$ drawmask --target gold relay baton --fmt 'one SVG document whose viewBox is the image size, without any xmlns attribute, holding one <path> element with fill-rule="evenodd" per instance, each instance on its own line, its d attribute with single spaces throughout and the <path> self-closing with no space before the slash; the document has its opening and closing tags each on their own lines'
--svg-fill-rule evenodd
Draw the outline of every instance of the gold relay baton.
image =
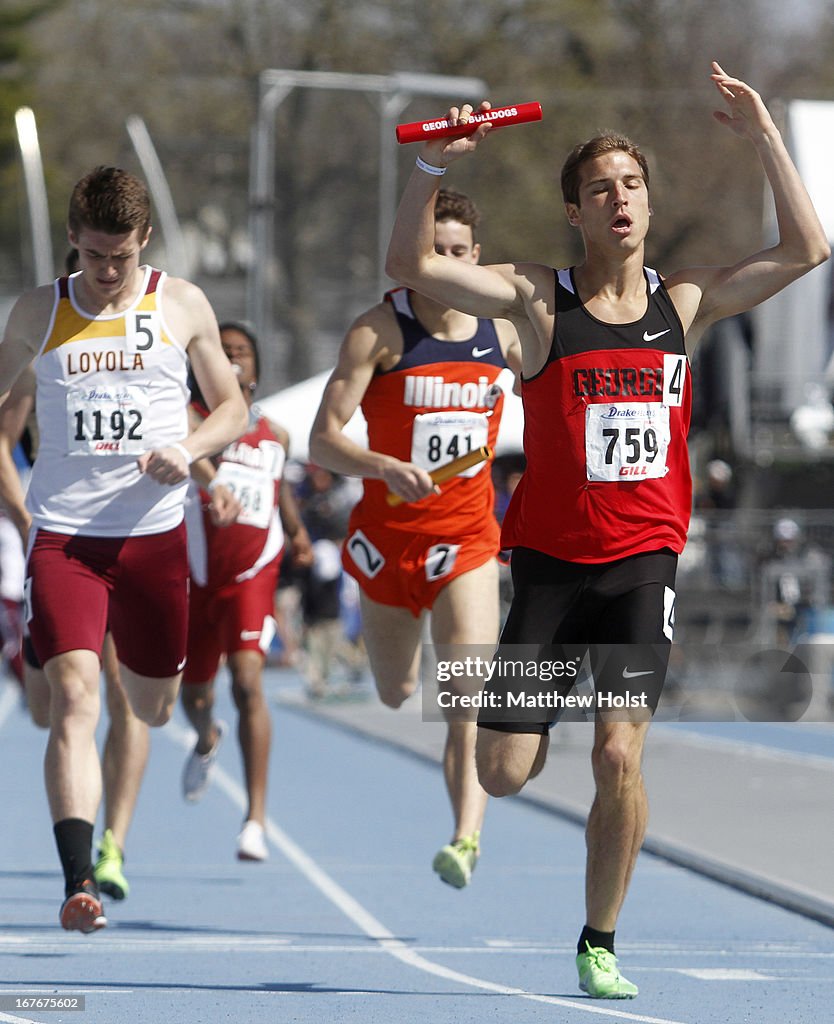
<svg viewBox="0 0 834 1024">
<path fill-rule="evenodd" d="M 448 480 L 467 469 L 481 462 L 489 460 L 493 454 L 492 449 L 488 446 L 481 446 L 431 471 L 429 476 L 436 485 Z M 406 499 L 395 493 L 389 492 L 386 496 L 386 503 L 392 507 L 405 503 Z"/>
</svg>

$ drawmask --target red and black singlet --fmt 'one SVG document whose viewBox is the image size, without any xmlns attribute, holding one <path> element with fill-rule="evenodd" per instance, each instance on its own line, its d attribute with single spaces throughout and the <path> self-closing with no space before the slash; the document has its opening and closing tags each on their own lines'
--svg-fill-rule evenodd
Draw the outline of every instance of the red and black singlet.
<svg viewBox="0 0 834 1024">
<path fill-rule="evenodd" d="M 687 443 L 691 404 L 691 380 L 681 322 L 658 273 L 644 267 L 648 302 L 644 317 L 629 324 L 607 324 L 590 315 L 578 296 L 571 269 L 556 273 L 556 327 L 548 362 L 536 376 L 521 382 L 525 416 L 524 439 L 527 468 L 513 496 L 503 524 L 501 547 L 527 547 L 563 560 L 589 563 L 604 562 L 666 547 L 680 554 L 685 544 L 691 506 L 691 481 Z"/>
</svg>

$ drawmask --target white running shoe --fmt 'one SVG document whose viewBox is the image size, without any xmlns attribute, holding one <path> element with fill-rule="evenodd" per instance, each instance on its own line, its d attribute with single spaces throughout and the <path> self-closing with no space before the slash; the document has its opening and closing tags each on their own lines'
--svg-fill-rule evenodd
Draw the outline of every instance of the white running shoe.
<svg viewBox="0 0 834 1024">
<path fill-rule="evenodd" d="M 237 853 L 237 859 L 247 861 L 265 861 L 269 855 L 263 825 L 253 820 L 246 821 L 238 838 Z"/>
<path fill-rule="evenodd" d="M 184 767 L 182 779 L 183 797 L 190 802 L 197 802 L 203 797 L 209 785 L 211 770 L 222 742 L 228 730 L 228 725 L 219 719 L 215 724 L 217 732 L 217 738 L 211 750 L 205 754 L 198 753 L 196 747 L 189 756 Z"/>
</svg>

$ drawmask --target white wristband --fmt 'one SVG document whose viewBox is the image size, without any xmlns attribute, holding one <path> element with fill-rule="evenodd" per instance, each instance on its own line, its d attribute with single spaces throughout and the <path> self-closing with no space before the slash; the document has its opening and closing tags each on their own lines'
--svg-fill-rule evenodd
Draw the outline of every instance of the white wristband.
<svg viewBox="0 0 834 1024">
<path fill-rule="evenodd" d="M 168 446 L 175 449 L 184 457 L 187 466 L 191 465 L 193 461 L 193 457 L 184 446 L 184 445 L 178 442 L 174 442 Z"/>
<path fill-rule="evenodd" d="M 436 176 L 443 176 L 446 172 L 446 167 L 440 167 L 427 163 L 418 155 L 416 159 L 416 166 L 421 170 L 429 174 Z"/>
</svg>

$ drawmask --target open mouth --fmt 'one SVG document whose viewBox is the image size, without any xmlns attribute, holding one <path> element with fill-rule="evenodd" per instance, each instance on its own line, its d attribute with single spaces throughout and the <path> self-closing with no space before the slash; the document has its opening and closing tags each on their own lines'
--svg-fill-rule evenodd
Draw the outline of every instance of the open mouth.
<svg viewBox="0 0 834 1024">
<path fill-rule="evenodd" d="M 613 231 L 624 234 L 628 232 L 631 226 L 631 219 L 626 215 L 620 214 L 612 221 L 611 226 Z"/>
</svg>

